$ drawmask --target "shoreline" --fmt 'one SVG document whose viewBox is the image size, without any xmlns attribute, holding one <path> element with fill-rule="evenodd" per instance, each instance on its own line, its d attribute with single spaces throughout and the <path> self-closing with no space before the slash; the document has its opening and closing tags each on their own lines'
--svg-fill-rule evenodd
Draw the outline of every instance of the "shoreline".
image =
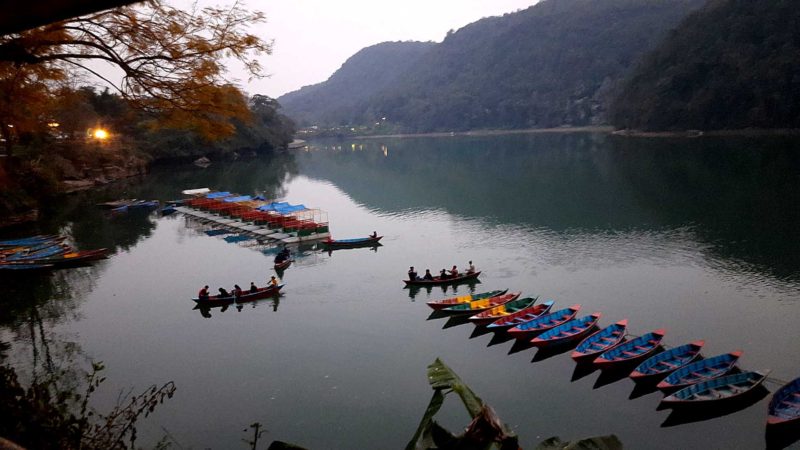
<svg viewBox="0 0 800 450">
<path fill-rule="evenodd" d="M 522 129 L 507 130 L 503 129 L 477 130 L 453 132 L 408 133 L 373 135 L 357 135 L 346 137 L 332 137 L 308 138 L 312 139 L 350 139 L 361 140 L 395 138 L 399 139 L 433 137 L 458 137 L 471 136 L 475 137 L 523 134 L 552 134 L 591 133 L 606 134 L 616 136 L 638 138 L 689 138 L 738 136 L 745 137 L 796 136 L 800 136 L 800 129 L 757 129 L 753 128 L 722 130 L 687 130 L 665 131 L 650 131 L 619 129 L 609 126 L 587 126 L 583 127 L 565 127 Z"/>
</svg>

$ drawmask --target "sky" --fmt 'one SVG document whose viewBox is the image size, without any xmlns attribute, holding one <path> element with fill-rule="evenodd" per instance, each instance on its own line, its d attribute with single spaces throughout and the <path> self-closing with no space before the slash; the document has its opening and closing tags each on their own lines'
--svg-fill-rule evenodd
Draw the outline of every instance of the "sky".
<svg viewBox="0 0 800 450">
<path fill-rule="evenodd" d="M 385 41 L 430 41 L 441 42 L 449 30 L 455 30 L 484 17 L 495 16 L 527 8 L 538 0 L 404 0 L 400 1 L 362 0 L 307 0 L 257 1 L 251 0 L 243 4 L 247 9 L 264 11 L 268 20 L 251 31 L 265 39 L 274 41 L 273 53 L 262 60 L 262 65 L 271 77 L 248 82 L 246 75 L 232 64 L 230 70 L 232 74 L 249 94 L 263 94 L 275 98 L 304 86 L 323 82 L 351 56 L 363 48 Z M 231 1 L 200 0 L 198 6 L 228 5 Z M 177 5 L 181 0 L 174 0 L 169 3 Z"/>
</svg>

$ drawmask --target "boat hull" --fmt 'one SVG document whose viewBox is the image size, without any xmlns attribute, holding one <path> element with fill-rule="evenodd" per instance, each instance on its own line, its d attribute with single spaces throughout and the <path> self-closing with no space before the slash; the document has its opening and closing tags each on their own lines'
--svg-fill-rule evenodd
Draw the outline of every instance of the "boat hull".
<svg viewBox="0 0 800 450">
<path fill-rule="evenodd" d="M 701 404 L 718 403 L 735 399 L 746 394 L 762 384 L 770 371 L 762 372 L 756 371 L 754 372 L 744 372 L 720 377 L 698 383 L 682 389 L 662 399 L 661 403 L 669 407 L 695 406 Z"/>
<path fill-rule="evenodd" d="M 482 272 L 478 271 L 473 273 L 458 276 L 454 278 L 447 278 L 443 280 L 435 276 L 433 280 L 425 280 L 421 279 L 415 280 L 402 280 L 408 286 L 425 286 L 442 285 L 455 284 L 472 281 L 477 279 Z"/>
<path fill-rule="evenodd" d="M 624 341 L 627 329 L 627 318 L 620 321 L 590 335 L 580 342 L 571 355 L 574 361 L 587 361 L 619 345 Z"/>
<path fill-rule="evenodd" d="M 695 341 L 695 342 L 674 348 L 653 356 L 640 364 L 629 376 L 635 381 L 646 381 L 665 376 L 694 361 L 699 357 L 704 341 Z"/>
<path fill-rule="evenodd" d="M 663 390 L 674 390 L 681 389 L 690 385 L 709 380 L 722 376 L 732 370 L 742 353 L 741 351 L 735 351 L 730 353 L 716 356 L 711 358 L 698 361 L 687 365 L 673 372 L 658 384 L 657 388 Z"/>
<path fill-rule="evenodd" d="M 636 338 L 607 351 L 598 356 L 594 363 L 597 367 L 606 368 L 616 365 L 619 365 L 640 360 L 654 354 L 659 348 L 665 332 L 662 328 Z"/>
<path fill-rule="evenodd" d="M 503 290 L 496 290 L 473 295 L 468 295 L 427 302 L 428 306 L 435 310 L 439 310 L 459 304 L 466 303 L 473 301 L 505 294 L 509 289 Z"/>
<path fill-rule="evenodd" d="M 330 249 L 342 249 L 364 247 L 368 247 L 377 245 L 383 236 L 378 236 L 376 237 L 371 237 L 354 239 L 340 240 L 328 240 L 322 241 L 323 245 Z"/>
<path fill-rule="evenodd" d="M 553 328 L 530 340 L 532 345 L 539 348 L 566 344 L 583 338 L 594 330 L 602 314 L 600 313 L 595 313 L 580 319 L 574 319 Z"/>
<path fill-rule="evenodd" d="M 779 426 L 797 425 L 800 424 L 800 378 L 797 378 L 777 390 L 773 395 L 768 406 L 768 413 L 767 424 L 774 427 Z"/>
<path fill-rule="evenodd" d="M 191 299 L 200 307 L 203 308 L 208 308 L 229 305 L 235 303 L 244 303 L 267 298 L 279 295 L 281 289 L 284 285 L 280 285 L 260 288 L 254 293 L 249 292 L 244 292 L 240 297 L 236 298 L 233 296 L 224 297 L 216 296 L 211 296 L 207 299 L 202 300 L 196 297 Z"/>
</svg>

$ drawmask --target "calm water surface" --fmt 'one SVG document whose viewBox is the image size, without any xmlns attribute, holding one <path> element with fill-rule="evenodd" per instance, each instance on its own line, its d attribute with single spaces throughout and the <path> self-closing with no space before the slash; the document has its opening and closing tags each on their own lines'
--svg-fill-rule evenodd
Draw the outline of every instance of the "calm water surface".
<svg viewBox="0 0 800 450">
<path fill-rule="evenodd" d="M 311 150 L 213 166 L 156 168 L 146 179 L 69 197 L 54 206 L 40 232 L 64 231 L 81 248 L 110 247 L 114 256 L 94 266 L 30 278 L 5 280 L 9 289 L 0 338 L 13 344 L 9 356 L 30 375 L 95 359 L 106 363 L 108 380 L 94 400 L 100 410 L 114 406 L 120 392 L 174 380 L 178 392 L 140 427 L 141 444 L 150 445 L 167 432 L 183 448 L 245 448 L 243 429 L 257 420 L 267 427 L 266 440 L 283 440 L 311 448 L 402 448 L 411 437 L 432 394 L 425 376 L 426 366 L 439 356 L 519 434 L 525 449 L 554 434 L 566 439 L 613 433 L 629 448 L 764 448 L 767 444 L 764 425 L 767 397 L 746 408 L 696 417 L 655 410 L 662 394 L 637 390 L 629 379 L 579 371 L 567 354 L 539 354 L 465 324 L 430 317 L 426 301 L 452 295 L 453 289 L 407 290 L 400 281 L 410 265 L 436 270 L 472 260 L 483 272 L 478 285 L 457 287 L 456 294 L 505 288 L 556 301 L 556 308 L 582 303 L 584 313 L 603 312 L 602 326 L 628 317 L 630 333 L 641 334 L 663 326 L 669 347 L 705 338 L 705 356 L 743 349 L 741 368 L 773 370 L 772 375 L 783 380 L 800 376 L 800 144 L 780 139 L 637 140 L 587 134 L 316 142 Z M 248 194 L 257 193 L 326 210 L 335 238 L 363 236 L 375 230 L 384 236 L 381 248 L 323 252 L 308 244 L 296 249 L 298 261 L 284 274 L 285 296 L 203 315 L 188 300 L 203 285 L 263 284 L 272 273 L 272 248 L 205 236 L 203 226 L 178 215 L 162 218 L 138 214 L 111 218 L 92 206 L 95 202 L 129 196 L 166 200 L 178 197 L 181 189 L 205 186 Z M 439 419 L 452 430 L 458 431 L 470 421 L 458 399 L 448 399 Z"/>
</svg>

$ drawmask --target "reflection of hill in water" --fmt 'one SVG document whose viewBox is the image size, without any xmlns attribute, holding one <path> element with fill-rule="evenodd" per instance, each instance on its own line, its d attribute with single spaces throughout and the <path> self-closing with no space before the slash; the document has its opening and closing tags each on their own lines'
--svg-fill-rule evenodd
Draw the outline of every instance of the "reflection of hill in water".
<svg viewBox="0 0 800 450">
<path fill-rule="evenodd" d="M 778 277 L 800 278 L 800 244 L 796 238 L 800 215 L 800 154 L 791 147 L 797 142 L 780 138 L 736 139 L 648 140 L 585 134 L 543 134 L 493 137 L 395 139 L 317 143 L 319 150 L 298 157 L 299 168 L 304 175 L 330 180 L 358 202 L 376 210 L 394 213 L 408 210 L 443 209 L 452 214 L 479 217 L 496 224 L 510 223 L 562 232 L 575 229 L 600 231 L 665 230 L 688 227 L 722 257 L 742 260 L 765 268 Z"/>
</svg>

